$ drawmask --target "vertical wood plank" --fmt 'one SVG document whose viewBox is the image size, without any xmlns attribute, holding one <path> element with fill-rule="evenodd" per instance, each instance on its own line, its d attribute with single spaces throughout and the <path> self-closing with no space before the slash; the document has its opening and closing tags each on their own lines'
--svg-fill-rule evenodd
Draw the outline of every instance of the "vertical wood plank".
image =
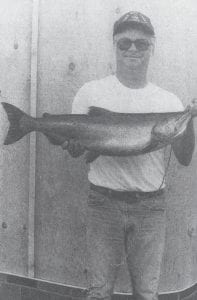
<svg viewBox="0 0 197 300">
<path fill-rule="evenodd" d="M 30 150 L 29 173 L 29 225 L 28 230 L 29 228 L 28 235 L 28 274 L 30 277 L 34 277 L 34 233 L 35 201 L 35 187 L 36 165 L 36 137 L 35 133 L 30 135 Z M 31 57 L 31 77 L 30 108 L 30 112 L 32 116 L 36 116 L 37 96 L 37 76 L 38 40 L 39 15 L 39 0 L 34 0 L 32 8 L 32 34 Z"/>
<path fill-rule="evenodd" d="M 0 271 L 23 275 L 27 275 L 28 245 L 28 206 L 29 184 L 29 136 L 10 146 L 2 145 L 4 140 L 4 132 L 6 113 L 0 104 L 0 130 L 1 134 L 0 159 L 0 221 Z M 0 49 L 0 67 L 2 71 L 0 77 L 1 100 L 15 105 L 25 111 L 29 112 L 30 86 L 30 65 L 32 14 L 32 0 L 8 0 L 6 1 L 0 1 L 0 34 L 1 38 Z"/>
</svg>

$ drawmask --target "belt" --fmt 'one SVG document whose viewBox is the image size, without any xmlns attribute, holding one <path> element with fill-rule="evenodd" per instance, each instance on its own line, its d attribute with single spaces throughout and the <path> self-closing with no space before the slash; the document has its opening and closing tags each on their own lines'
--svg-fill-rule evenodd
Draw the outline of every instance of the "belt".
<svg viewBox="0 0 197 300">
<path fill-rule="evenodd" d="M 100 186 L 95 185 L 91 183 L 90 184 L 90 189 L 97 192 L 109 197 L 121 199 L 129 198 L 136 199 L 143 199 L 150 198 L 161 195 L 164 193 L 164 189 L 160 189 L 155 191 L 148 192 L 136 191 L 119 191 L 115 190 Z"/>
</svg>

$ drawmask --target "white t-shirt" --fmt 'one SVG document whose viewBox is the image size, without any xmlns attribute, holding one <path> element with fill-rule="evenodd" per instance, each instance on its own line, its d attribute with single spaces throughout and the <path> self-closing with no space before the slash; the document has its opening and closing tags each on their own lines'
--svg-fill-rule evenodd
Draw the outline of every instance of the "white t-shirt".
<svg viewBox="0 0 197 300">
<path fill-rule="evenodd" d="M 79 114 L 87 114 L 89 106 L 95 106 L 104 108 L 115 112 L 128 113 L 170 112 L 183 110 L 183 105 L 177 96 L 149 82 L 144 88 L 138 89 L 131 89 L 121 84 L 115 75 L 111 75 L 102 79 L 88 82 L 77 93 L 72 106 L 72 113 Z M 160 188 L 165 174 L 164 155 L 164 148 L 150 153 L 136 156 L 120 157 L 100 156 L 90 164 L 90 169 L 88 174 L 88 178 L 90 182 L 96 185 L 105 187 L 121 191 L 153 191 Z M 162 187 L 166 186 L 164 182 Z"/>
</svg>

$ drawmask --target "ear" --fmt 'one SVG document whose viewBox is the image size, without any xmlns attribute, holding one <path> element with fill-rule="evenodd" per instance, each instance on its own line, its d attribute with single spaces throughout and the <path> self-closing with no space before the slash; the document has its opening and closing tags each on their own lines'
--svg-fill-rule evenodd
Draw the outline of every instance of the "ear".
<svg viewBox="0 0 197 300">
<path fill-rule="evenodd" d="M 154 38 L 151 39 L 151 45 L 152 43 L 151 48 L 151 55 L 153 56 L 155 52 L 155 45 L 156 39 Z"/>
<path fill-rule="evenodd" d="M 155 45 L 152 45 L 151 50 L 151 55 L 153 56 L 155 52 Z"/>
<path fill-rule="evenodd" d="M 116 48 L 116 44 L 117 40 L 115 35 L 113 38 L 113 48 L 114 52 Z"/>
</svg>

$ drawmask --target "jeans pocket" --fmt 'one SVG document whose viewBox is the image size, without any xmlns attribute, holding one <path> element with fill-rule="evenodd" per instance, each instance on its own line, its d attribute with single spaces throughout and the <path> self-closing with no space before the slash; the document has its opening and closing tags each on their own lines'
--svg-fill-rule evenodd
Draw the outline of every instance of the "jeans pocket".
<svg viewBox="0 0 197 300">
<path fill-rule="evenodd" d="M 105 196 L 100 193 L 94 191 L 90 191 L 89 193 L 87 202 L 88 206 L 101 206 L 105 203 L 106 199 Z"/>
</svg>

